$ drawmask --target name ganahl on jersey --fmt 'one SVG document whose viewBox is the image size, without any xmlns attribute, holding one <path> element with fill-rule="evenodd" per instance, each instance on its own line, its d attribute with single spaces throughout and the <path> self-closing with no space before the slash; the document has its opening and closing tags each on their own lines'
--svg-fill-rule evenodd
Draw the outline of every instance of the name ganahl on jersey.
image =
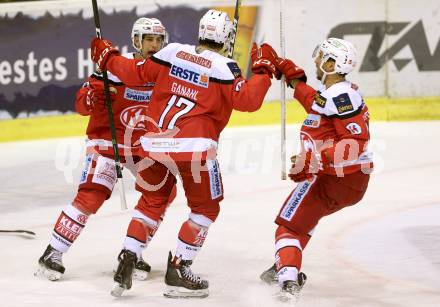
<svg viewBox="0 0 440 307">
<path fill-rule="evenodd" d="M 146 127 L 145 124 L 149 119 L 148 114 L 147 116 L 148 107 L 143 105 L 136 105 L 138 106 L 134 106 L 128 107 L 121 112 L 120 116 L 120 120 L 122 124 L 126 127 L 130 129 L 137 130 L 142 130 L 146 131 Z"/>
</svg>

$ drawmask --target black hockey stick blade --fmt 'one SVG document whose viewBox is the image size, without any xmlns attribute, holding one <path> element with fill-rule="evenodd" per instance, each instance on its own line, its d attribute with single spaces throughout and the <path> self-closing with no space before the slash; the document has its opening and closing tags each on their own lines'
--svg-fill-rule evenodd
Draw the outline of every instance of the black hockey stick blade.
<svg viewBox="0 0 440 307">
<path fill-rule="evenodd" d="M 33 235 L 35 236 L 36 234 L 35 232 L 28 230 L 1 230 L 0 228 L 0 233 L 22 233 L 26 234 Z"/>
</svg>

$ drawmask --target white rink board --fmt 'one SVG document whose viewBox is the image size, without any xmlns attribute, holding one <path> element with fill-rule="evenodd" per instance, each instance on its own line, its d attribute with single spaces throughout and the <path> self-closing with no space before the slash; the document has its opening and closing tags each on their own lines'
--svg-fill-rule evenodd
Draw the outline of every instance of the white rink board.
<svg viewBox="0 0 440 307">
<path fill-rule="evenodd" d="M 162 294 L 167 252 L 175 249 L 177 232 L 188 213 L 180 186 L 178 198 L 168 211 L 165 220 L 144 256 L 153 268 L 150 280 L 135 283 L 132 289 L 119 299 L 112 298 L 109 293 L 112 286 L 112 272 L 130 217 L 130 212 L 121 212 L 117 192 L 89 222 L 81 235 L 64 259 L 66 270 L 64 279 L 56 283 L 34 278 L 37 261 L 47 244 L 52 226 L 61 209 L 74 195 L 80 170 L 79 161 L 82 157 L 82 140 L 78 138 L 0 144 L 0 179 L 2 186 L 0 193 L 0 229 L 22 228 L 36 231 L 37 238 L 1 234 L 0 272 L 1 306 L 7 307 L 144 306 L 287 306 L 274 301 L 270 296 L 275 290 L 264 285 L 258 279 L 259 274 L 273 263 L 274 217 L 293 185 L 290 181 L 281 182 L 279 172 L 278 126 L 225 129 L 219 161 L 223 169 L 225 196 L 219 218 L 212 226 L 204 247 L 195 262 L 194 271 L 209 279 L 211 295 L 205 300 L 172 300 L 164 298 Z M 440 219 L 440 195 L 438 187 L 440 168 L 439 150 L 440 121 L 432 122 L 372 123 L 371 127 L 378 172 L 373 175 L 367 194 L 361 203 L 322 220 L 305 252 L 303 270 L 309 275 L 300 306 L 311 307 L 343 307 L 347 306 L 368 307 L 436 307 L 440 299 Z M 129 205 L 133 207 L 139 194 L 132 190 L 132 180 L 126 172 Z M 288 126 L 288 139 L 298 138 L 298 126 Z M 60 171 L 63 165 L 73 169 L 73 182 Z"/>
</svg>

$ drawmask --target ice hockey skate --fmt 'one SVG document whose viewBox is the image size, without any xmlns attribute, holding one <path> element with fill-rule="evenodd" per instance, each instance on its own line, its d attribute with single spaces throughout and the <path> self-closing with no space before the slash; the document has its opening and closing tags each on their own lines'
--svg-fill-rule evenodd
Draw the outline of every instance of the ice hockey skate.
<svg viewBox="0 0 440 307">
<path fill-rule="evenodd" d="M 151 267 L 141 256 L 136 263 L 135 266 L 133 273 L 133 279 L 141 281 L 147 280 L 149 272 L 151 271 Z"/>
<path fill-rule="evenodd" d="M 280 292 L 276 295 L 279 300 L 283 302 L 288 302 L 295 303 L 299 301 L 301 289 L 303 288 L 307 278 L 305 274 L 301 272 L 298 274 L 298 278 L 297 281 L 288 280 L 283 282 Z"/>
<path fill-rule="evenodd" d="M 62 253 L 53 248 L 51 245 L 48 245 L 44 253 L 39 259 L 39 268 L 34 275 L 37 276 L 43 276 L 49 280 L 54 281 L 59 280 L 64 272 L 65 272 L 65 268 L 62 263 Z"/>
<path fill-rule="evenodd" d="M 168 288 L 164 291 L 164 296 L 170 298 L 206 298 L 209 294 L 209 284 L 207 280 L 202 279 L 191 271 L 190 267 L 192 264 L 192 260 L 182 260 L 179 258 L 174 257 L 174 260 L 170 251 L 169 253 L 167 270 L 165 278 L 165 282 Z"/>
<path fill-rule="evenodd" d="M 270 268 L 265 271 L 260 275 L 260 279 L 264 282 L 268 284 L 274 284 L 278 283 L 278 278 L 276 270 L 276 266 L 274 263 Z"/>
<path fill-rule="evenodd" d="M 125 290 L 129 290 L 132 286 L 133 271 L 137 262 L 137 258 L 136 254 L 128 250 L 122 250 L 118 257 L 119 264 L 116 272 L 114 276 L 114 280 L 115 282 L 111 294 L 112 296 L 119 297 L 122 295 Z"/>
<path fill-rule="evenodd" d="M 135 266 L 133 273 L 133 279 L 136 280 L 142 281 L 147 280 L 149 272 L 151 271 L 151 267 L 141 256 L 136 263 Z M 116 273 L 117 269 L 116 267 L 112 272 Z M 120 259 L 118 256 L 118 264 L 119 266 Z"/>
</svg>

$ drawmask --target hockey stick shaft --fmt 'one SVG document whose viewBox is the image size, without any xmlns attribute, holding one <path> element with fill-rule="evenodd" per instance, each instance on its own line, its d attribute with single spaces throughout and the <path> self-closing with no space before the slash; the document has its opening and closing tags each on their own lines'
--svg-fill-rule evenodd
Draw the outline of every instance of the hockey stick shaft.
<svg viewBox="0 0 440 307">
<path fill-rule="evenodd" d="M 281 145 L 281 179 L 285 181 L 287 177 L 286 170 L 286 93 L 285 78 L 283 74 L 281 81 L 281 90 L 280 94 L 281 104 Z M 280 37 L 281 57 L 285 59 L 285 32 L 284 15 L 284 11 L 285 5 L 284 0 L 280 0 Z"/>
<path fill-rule="evenodd" d="M 117 181 L 119 182 L 121 201 L 121 209 L 126 211 L 127 207 L 124 186 L 122 182 L 123 180 L 122 173 L 122 169 L 116 137 L 116 132 L 112 107 L 112 102 L 110 96 L 109 83 L 107 71 L 103 70 L 102 72 L 104 84 L 105 102 L 107 110 L 112 141 L 113 152 L 117 176 Z M 97 4 L 97 0 L 92 0 L 92 4 L 93 10 L 94 20 L 96 31 L 96 35 L 98 38 L 102 38 L 102 33 L 100 23 L 99 12 Z"/>
<path fill-rule="evenodd" d="M 227 57 L 232 59 L 233 57 L 236 39 L 237 34 L 238 30 L 239 14 L 240 9 L 241 5 L 241 0 L 236 0 L 236 2 L 234 14 L 233 26 L 232 33 L 229 45 Z"/>
</svg>

